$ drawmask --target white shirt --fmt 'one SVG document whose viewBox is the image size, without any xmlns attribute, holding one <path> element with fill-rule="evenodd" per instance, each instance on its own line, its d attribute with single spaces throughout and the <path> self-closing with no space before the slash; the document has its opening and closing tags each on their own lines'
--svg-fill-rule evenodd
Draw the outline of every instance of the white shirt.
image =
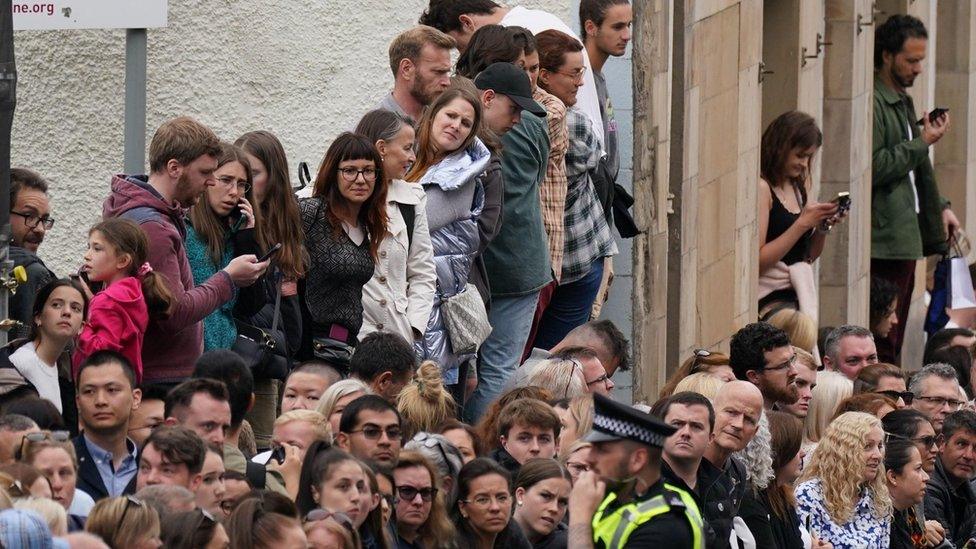
<svg viewBox="0 0 976 549">
<path fill-rule="evenodd" d="M 519 6 L 510 9 L 500 22 L 501 26 L 519 26 L 527 29 L 535 35 L 547 30 L 556 30 L 569 35 L 579 40 L 575 32 L 563 21 L 554 15 L 545 11 L 529 9 Z M 593 132 L 599 140 L 601 145 L 601 151 L 605 152 L 603 126 L 594 72 L 590 64 L 589 58 L 584 48 L 583 52 L 583 60 L 586 70 L 582 87 L 578 90 L 576 106 L 589 117 L 593 124 Z"/>
<path fill-rule="evenodd" d="M 18 348 L 9 358 L 11 362 L 17 369 L 37 390 L 40 398 L 46 399 L 52 402 L 61 414 L 63 413 L 61 399 L 57 365 L 48 365 L 38 357 L 34 343 L 28 342 Z"/>
</svg>

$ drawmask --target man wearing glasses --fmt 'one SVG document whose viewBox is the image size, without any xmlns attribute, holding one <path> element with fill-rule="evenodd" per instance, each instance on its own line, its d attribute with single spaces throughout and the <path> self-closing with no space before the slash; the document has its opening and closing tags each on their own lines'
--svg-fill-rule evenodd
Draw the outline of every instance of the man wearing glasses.
<svg viewBox="0 0 976 549">
<path fill-rule="evenodd" d="M 733 335 L 730 344 L 730 365 L 738 379 L 752 383 L 761 390 L 765 409 L 774 409 L 774 405 L 789 405 L 798 401 L 799 391 L 796 382 L 798 374 L 795 364 L 796 355 L 786 333 L 782 330 L 764 322 L 757 322 L 746 326 Z"/>
<path fill-rule="evenodd" d="M 909 389 L 914 395 L 911 406 L 928 417 L 937 433 L 941 433 L 947 416 L 956 411 L 964 404 L 955 371 L 952 367 L 946 364 L 938 363 L 926 366 L 913 377 Z"/>
<path fill-rule="evenodd" d="M 10 329 L 10 339 L 27 337 L 32 313 L 33 302 L 36 290 L 58 277 L 50 271 L 36 253 L 46 234 L 54 226 L 54 220 L 50 215 L 50 206 L 47 181 L 40 175 L 34 171 L 22 168 L 12 168 L 10 172 L 11 178 L 11 198 L 10 207 L 11 241 L 9 251 L 9 256 L 15 266 L 23 266 L 27 272 L 27 282 L 19 287 L 17 293 L 9 295 L 9 318 L 20 321 L 22 325 Z"/>
<path fill-rule="evenodd" d="M 402 433 L 399 413 L 388 401 L 377 395 L 365 395 L 351 402 L 343 411 L 340 421 L 340 428 L 335 440 L 337 446 L 361 460 L 371 460 L 386 468 L 393 468 L 397 464 L 402 442 Z"/>
</svg>

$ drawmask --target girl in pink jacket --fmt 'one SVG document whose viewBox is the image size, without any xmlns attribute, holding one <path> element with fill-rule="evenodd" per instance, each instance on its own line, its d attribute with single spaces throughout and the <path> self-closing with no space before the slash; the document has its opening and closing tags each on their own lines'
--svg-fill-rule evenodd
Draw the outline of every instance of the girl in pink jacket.
<svg viewBox="0 0 976 549">
<path fill-rule="evenodd" d="M 82 270 L 87 273 L 89 282 L 102 282 L 105 288 L 92 297 L 88 319 L 81 333 L 73 359 L 73 376 L 83 360 L 98 350 L 109 350 L 119 352 L 129 360 L 136 373 L 137 383 L 142 383 L 142 352 L 143 340 L 150 317 L 166 317 L 173 301 L 163 279 L 156 274 L 148 262 L 148 240 L 141 228 L 133 222 L 122 218 L 109 218 L 93 227 L 89 233 L 88 250 L 85 255 Z"/>
</svg>

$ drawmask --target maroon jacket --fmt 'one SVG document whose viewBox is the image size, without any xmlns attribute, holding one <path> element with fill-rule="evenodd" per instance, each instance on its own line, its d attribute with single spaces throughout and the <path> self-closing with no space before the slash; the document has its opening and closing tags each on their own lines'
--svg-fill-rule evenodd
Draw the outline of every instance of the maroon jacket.
<svg viewBox="0 0 976 549">
<path fill-rule="evenodd" d="M 195 286 L 189 262 L 184 247 L 185 229 L 183 208 L 176 204 L 167 204 L 155 189 L 149 185 L 146 176 L 115 175 L 111 183 L 111 193 L 103 205 L 103 217 L 125 217 L 141 225 L 149 240 L 149 261 L 154 271 L 163 275 L 175 301 L 170 316 L 163 320 L 151 320 L 145 335 L 142 353 L 144 383 L 179 382 L 191 375 L 196 361 L 203 352 L 203 319 L 232 298 L 234 286 L 228 274 L 221 270 L 201 285 Z"/>
</svg>

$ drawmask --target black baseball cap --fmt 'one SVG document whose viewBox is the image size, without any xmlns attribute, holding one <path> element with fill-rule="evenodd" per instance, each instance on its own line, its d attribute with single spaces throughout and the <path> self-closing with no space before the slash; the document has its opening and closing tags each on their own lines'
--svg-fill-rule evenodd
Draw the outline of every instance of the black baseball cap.
<svg viewBox="0 0 976 549">
<path fill-rule="evenodd" d="M 521 108 L 537 116 L 544 117 L 548 112 L 532 98 L 532 90 L 530 81 L 524 70 L 511 63 L 503 62 L 497 62 L 488 66 L 475 77 L 474 84 L 480 90 L 492 90 L 497 93 L 505 95 Z"/>
</svg>

